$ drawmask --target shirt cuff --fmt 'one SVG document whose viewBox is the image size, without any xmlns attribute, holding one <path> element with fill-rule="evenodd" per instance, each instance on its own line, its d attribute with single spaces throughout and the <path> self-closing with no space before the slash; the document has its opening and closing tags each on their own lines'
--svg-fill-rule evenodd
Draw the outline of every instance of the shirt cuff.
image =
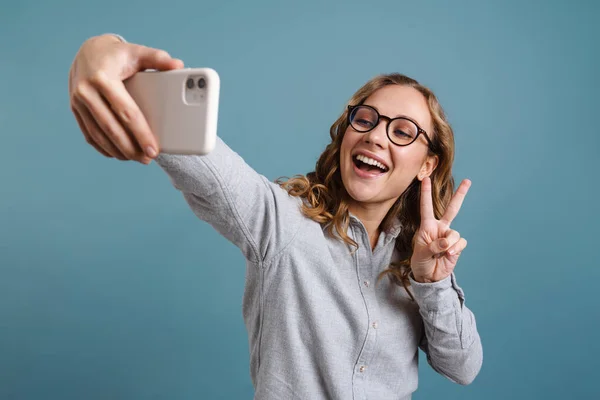
<svg viewBox="0 0 600 400">
<path fill-rule="evenodd" d="M 422 283 L 415 281 L 412 272 L 408 276 L 415 300 L 419 306 L 427 311 L 436 311 L 462 305 L 464 301 L 464 293 L 461 288 L 457 285 L 454 273 L 439 281 L 431 283 Z"/>
</svg>

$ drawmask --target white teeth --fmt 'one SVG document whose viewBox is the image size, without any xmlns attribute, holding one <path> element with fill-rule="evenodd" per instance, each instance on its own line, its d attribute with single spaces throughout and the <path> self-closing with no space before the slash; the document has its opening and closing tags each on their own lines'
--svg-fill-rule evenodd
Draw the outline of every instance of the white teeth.
<svg viewBox="0 0 600 400">
<path fill-rule="evenodd" d="M 375 160 L 365 156 L 361 154 L 360 154 L 356 156 L 356 159 L 370 165 L 376 166 L 380 168 L 384 171 L 387 171 L 388 169 L 386 166 L 379 162 Z"/>
</svg>

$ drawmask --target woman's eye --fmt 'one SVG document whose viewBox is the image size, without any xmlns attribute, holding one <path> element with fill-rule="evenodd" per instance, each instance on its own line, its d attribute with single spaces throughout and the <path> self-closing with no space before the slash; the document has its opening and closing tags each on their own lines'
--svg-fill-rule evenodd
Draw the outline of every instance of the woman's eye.
<svg viewBox="0 0 600 400">
<path fill-rule="evenodd" d="M 369 127 L 373 126 L 372 125 L 372 122 L 368 120 L 364 119 L 357 119 L 356 122 L 357 123 L 362 126 Z"/>
<path fill-rule="evenodd" d="M 394 134 L 397 136 L 405 138 L 412 138 L 413 136 L 408 133 L 405 132 L 401 130 L 398 129 L 394 131 Z"/>
</svg>

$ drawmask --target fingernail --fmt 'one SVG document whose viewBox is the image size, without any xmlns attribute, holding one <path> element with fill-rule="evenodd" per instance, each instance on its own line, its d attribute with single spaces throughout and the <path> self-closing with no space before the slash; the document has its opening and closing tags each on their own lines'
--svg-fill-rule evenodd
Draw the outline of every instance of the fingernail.
<svg viewBox="0 0 600 400">
<path fill-rule="evenodd" d="M 156 157 L 156 151 L 152 146 L 148 146 L 147 148 L 146 146 L 146 153 L 149 157 L 153 158 Z"/>
<path fill-rule="evenodd" d="M 446 248 L 448 245 L 448 241 L 446 239 L 442 239 L 442 241 L 441 239 L 439 243 L 441 247 L 442 248 Z"/>
<path fill-rule="evenodd" d="M 455 251 L 457 250 L 453 249 L 448 252 L 450 255 L 453 255 L 457 252 Z"/>
</svg>

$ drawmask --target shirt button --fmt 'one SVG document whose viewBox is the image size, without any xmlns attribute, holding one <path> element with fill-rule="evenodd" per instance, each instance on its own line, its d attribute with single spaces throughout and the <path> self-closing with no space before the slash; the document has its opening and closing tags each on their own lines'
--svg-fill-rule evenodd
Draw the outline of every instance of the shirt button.
<svg viewBox="0 0 600 400">
<path fill-rule="evenodd" d="M 364 284 L 366 287 L 369 287 L 370 283 L 367 279 L 366 281 L 365 279 Z"/>
<path fill-rule="evenodd" d="M 360 367 L 359 370 L 361 373 L 365 371 L 366 369 L 366 365 L 365 367 L 364 365 Z"/>
<path fill-rule="evenodd" d="M 375 330 L 376 328 L 377 330 L 378 324 L 377 322 L 373 322 L 372 325 L 372 326 Z"/>
</svg>

